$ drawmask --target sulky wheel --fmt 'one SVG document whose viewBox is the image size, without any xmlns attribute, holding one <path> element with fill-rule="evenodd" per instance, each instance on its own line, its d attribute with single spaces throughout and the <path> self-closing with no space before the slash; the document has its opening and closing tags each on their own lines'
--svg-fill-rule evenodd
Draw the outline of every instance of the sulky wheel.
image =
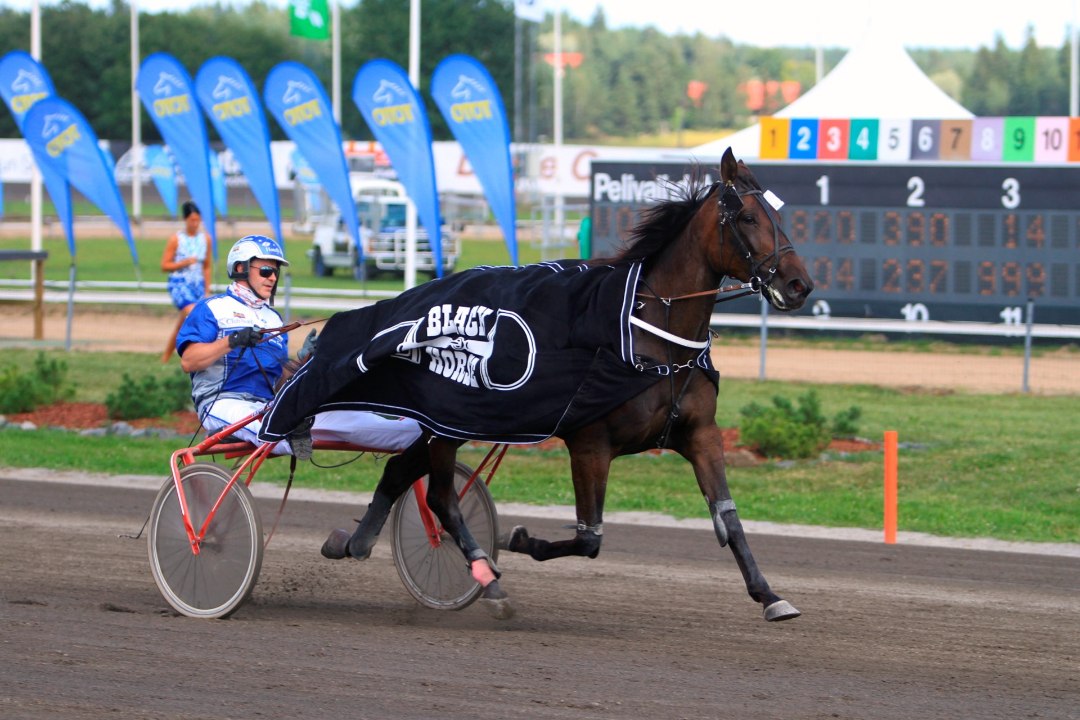
<svg viewBox="0 0 1080 720">
<path fill-rule="evenodd" d="M 479 595 L 482 589 L 472 576 L 461 550 L 446 532 L 441 532 L 441 541 L 436 548 L 429 541 L 420 515 L 414 490 L 410 488 L 396 503 L 393 509 L 392 551 L 396 568 L 405 587 L 416 600 L 426 607 L 447 610 L 459 610 L 471 604 Z M 496 508 L 488 489 L 482 479 L 478 478 L 459 502 L 465 525 L 494 562 L 497 558 L 496 538 L 498 534 Z M 455 465 L 454 485 L 459 494 L 471 476 L 473 471 L 461 462 Z"/>
<path fill-rule="evenodd" d="M 221 501 L 200 545 L 199 555 L 193 553 L 183 522 L 180 503 L 172 478 L 162 486 L 153 504 L 149 520 L 148 551 L 152 574 L 162 596 L 177 612 L 191 617 L 222 618 L 231 614 L 248 598 L 259 575 L 263 554 L 263 541 L 261 520 L 249 489 L 243 482 L 234 483 Z M 194 529 L 198 533 L 230 479 L 230 473 L 220 466 L 210 463 L 197 463 L 180 468 L 180 477 Z"/>
</svg>

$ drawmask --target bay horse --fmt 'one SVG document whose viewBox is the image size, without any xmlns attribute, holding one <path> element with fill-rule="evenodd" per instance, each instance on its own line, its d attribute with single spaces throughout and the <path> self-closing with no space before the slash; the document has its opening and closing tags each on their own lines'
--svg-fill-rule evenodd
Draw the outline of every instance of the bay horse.
<svg viewBox="0 0 1080 720">
<path fill-rule="evenodd" d="M 614 458 L 659 447 L 676 451 L 689 461 L 707 505 L 719 544 L 731 548 L 751 598 L 762 606 L 767 621 L 793 619 L 801 613 L 771 590 L 752 555 L 727 483 L 722 435 L 716 423 L 717 379 L 699 360 L 710 348 L 710 318 L 724 278 L 738 279 L 749 292 L 759 292 L 776 310 L 789 311 L 803 306 L 814 284 L 779 224 L 777 198 L 761 186 L 747 166 L 727 150 L 720 164 L 720 181 L 707 186 L 699 180 L 678 191 L 677 196 L 646 209 L 621 255 L 589 263 L 642 263 L 633 318 L 636 369 L 661 376 L 661 380 L 594 422 L 558 435 L 568 447 L 577 514 L 575 534 L 569 539 L 550 541 L 531 536 L 525 527 L 514 527 L 505 548 L 541 560 L 570 556 L 598 557 L 602 541 L 604 500 L 610 465 Z M 452 484 L 458 440 L 428 436 L 389 460 L 372 502 L 354 533 L 335 529 L 322 547 L 325 557 L 367 558 L 393 503 L 418 476 L 429 473 L 427 502 L 466 556 L 475 579 L 484 587 L 481 599 L 498 618 L 513 614 L 507 596 L 498 583 L 499 572 L 465 528 Z"/>
</svg>

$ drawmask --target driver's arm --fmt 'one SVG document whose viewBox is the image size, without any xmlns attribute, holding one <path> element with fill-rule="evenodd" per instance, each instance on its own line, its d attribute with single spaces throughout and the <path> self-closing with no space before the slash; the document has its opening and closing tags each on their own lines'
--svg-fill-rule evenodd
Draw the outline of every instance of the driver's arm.
<svg viewBox="0 0 1080 720">
<path fill-rule="evenodd" d="M 204 343 L 196 342 L 189 343 L 181 349 L 180 365 L 183 371 L 188 373 L 200 371 L 209 367 L 220 358 L 229 353 L 231 349 L 228 336 L 213 341 Z"/>
</svg>

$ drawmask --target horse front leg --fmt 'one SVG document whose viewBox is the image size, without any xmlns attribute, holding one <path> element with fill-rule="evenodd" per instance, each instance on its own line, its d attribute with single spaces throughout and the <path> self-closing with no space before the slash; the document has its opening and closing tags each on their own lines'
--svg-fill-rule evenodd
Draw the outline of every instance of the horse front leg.
<svg viewBox="0 0 1080 720">
<path fill-rule="evenodd" d="M 372 500 L 353 534 L 344 529 L 334 529 L 321 547 L 321 554 L 328 559 L 342 559 L 348 556 L 361 561 L 369 557 L 396 500 L 419 478 L 428 473 L 430 465 L 428 446 L 430 435 L 424 434 L 403 452 L 388 459 Z"/>
<path fill-rule="evenodd" d="M 779 621 L 797 618 L 801 613 L 794 606 L 774 593 L 760 571 L 752 554 L 727 483 L 721 432 L 713 426 L 696 433 L 685 451 L 680 450 L 693 466 L 699 486 L 707 501 L 716 535 L 721 546 L 729 545 L 744 579 L 748 593 L 753 600 L 763 606 L 764 618 L 768 621 Z"/>
<path fill-rule="evenodd" d="M 430 466 L 426 503 L 439 520 L 443 528 L 454 540 L 464 556 L 474 580 L 483 588 L 480 601 L 490 614 L 498 619 L 507 619 L 513 616 L 514 610 L 508 595 L 499 584 L 500 572 L 494 562 L 475 539 L 464 522 L 454 484 L 454 472 L 457 449 L 461 442 L 436 438 L 432 440 L 428 447 Z"/>
<path fill-rule="evenodd" d="M 569 556 L 597 557 L 601 548 L 603 530 L 602 525 L 603 507 L 611 455 L 606 449 L 607 444 L 599 438 L 589 438 L 587 434 L 579 433 L 566 442 L 570 453 L 572 478 L 574 483 L 577 518 L 575 537 L 570 540 L 550 541 L 530 536 L 525 526 L 517 526 L 512 529 L 506 545 L 506 550 L 527 554 L 540 561 Z"/>
</svg>

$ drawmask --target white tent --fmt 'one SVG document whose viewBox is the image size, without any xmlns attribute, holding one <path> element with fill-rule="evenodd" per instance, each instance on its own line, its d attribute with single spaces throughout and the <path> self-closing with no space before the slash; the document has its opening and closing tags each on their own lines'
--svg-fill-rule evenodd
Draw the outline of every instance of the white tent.
<svg viewBox="0 0 1080 720">
<path fill-rule="evenodd" d="M 973 114 L 946 94 L 927 77 L 898 42 L 883 33 L 868 32 L 857 47 L 849 51 L 830 73 L 804 95 L 776 113 L 775 117 L 798 118 L 961 119 L 972 118 Z M 729 146 L 738 158 L 758 158 L 760 142 L 760 123 L 726 137 L 694 148 L 688 154 L 700 160 L 719 158 Z"/>
</svg>

